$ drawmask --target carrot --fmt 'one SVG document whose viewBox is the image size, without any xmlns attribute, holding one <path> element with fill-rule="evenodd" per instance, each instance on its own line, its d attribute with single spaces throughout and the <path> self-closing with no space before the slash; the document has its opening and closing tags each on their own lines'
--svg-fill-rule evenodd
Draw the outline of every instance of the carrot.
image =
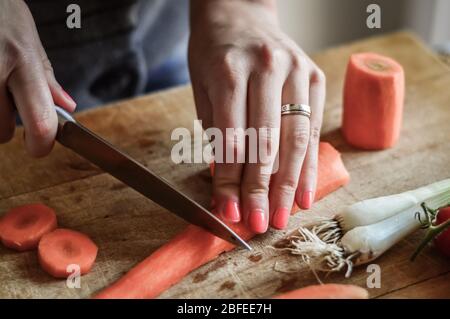
<svg viewBox="0 0 450 319">
<path fill-rule="evenodd" d="M 329 194 L 336 190 L 340 187 L 347 184 L 350 180 L 350 176 L 343 163 L 339 152 L 330 144 L 322 141 L 319 146 L 318 162 L 319 166 L 317 180 L 317 189 L 315 195 L 315 200 L 319 200 Z"/>
<path fill-rule="evenodd" d="M 214 259 L 221 253 L 232 250 L 235 246 L 194 225 L 189 226 L 167 243 L 158 249 L 143 261 L 133 268 L 124 276 L 112 285 L 99 293 L 96 297 L 105 299 L 114 298 L 154 298 L 179 281 L 190 272 Z M 318 180 L 318 192 L 322 197 L 348 182 L 349 175 L 342 163 L 338 152 L 328 143 L 320 143 L 319 170 L 323 172 Z M 246 241 L 255 235 L 248 230 L 243 223 L 228 225 Z"/>
<path fill-rule="evenodd" d="M 44 271 L 56 278 L 66 278 L 71 274 L 67 272 L 67 267 L 74 264 L 79 266 L 81 275 L 88 273 L 91 269 L 96 259 L 98 248 L 92 241 L 90 238 L 83 234 L 72 230 L 64 229 L 57 229 L 52 232 L 44 235 L 39 243 L 38 250 L 38 256 L 39 262 Z"/>
<path fill-rule="evenodd" d="M 343 119 L 342 132 L 348 143 L 358 148 L 371 150 L 384 149 L 394 146 L 399 137 L 402 117 L 404 94 L 404 72 L 402 66 L 392 59 L 375 53 L 359 53 L 351 55 L 348 63 L 344 87 L 343 109 Z"/>
<path fill-rule="evenodd" d="M 30 204 L 13 208 L 7 212 L 5 216 L 1 220 L 0 225 L 0 235 L 2 243 L 7 247 L 15 250 L 22 251 L 30 250 L 36 248 L 42 236 L 53 230 L 57 227 L 57 221 L 55 212 L 50 208 L 42 204 Z"/>
<path fill-rule="evenodd" d="M 332 284 L 325 284 L 323 285 L 317 285 L 309 286 L 278 295 L 279 296 L 273 297 L 276 299 L 368 299 L 368 294 L 367 290 L 357 286 L 352 285 Z"/>
</svg>

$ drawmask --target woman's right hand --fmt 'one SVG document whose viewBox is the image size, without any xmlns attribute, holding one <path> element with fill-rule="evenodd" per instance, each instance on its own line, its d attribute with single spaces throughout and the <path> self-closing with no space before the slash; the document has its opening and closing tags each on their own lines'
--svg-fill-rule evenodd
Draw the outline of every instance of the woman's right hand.
<svg viewBox="0 0 450 319">
<path fill-rule="evenodd" d="M 8 142 L 13 136 L 15 128 L 15 114 L 17 109 L 24 127 L 24 135 L 26 147 L 31 156 L 38 157 L 45 156 L 52 150 L 57 130 L 57 117 L 54 107 L 55 103 L 70 112 L 74 111 L 76 104 L 57 82 L 54 75 L 53 70 L 39 38 L 33 18 L 26 4 L 21 0 L 0 0 L 0 143 Z"/>
</svg>

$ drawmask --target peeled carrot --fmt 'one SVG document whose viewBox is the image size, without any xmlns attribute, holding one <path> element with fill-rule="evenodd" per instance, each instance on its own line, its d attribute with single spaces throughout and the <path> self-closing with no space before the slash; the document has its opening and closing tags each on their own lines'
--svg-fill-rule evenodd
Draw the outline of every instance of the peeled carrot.
<svg viewBox="0 0 450 319">
<path fill-rule="evenodd" d="M 79 232 L 66 229 L 56 229 L 56 230 L 43 236 L 38 247 L 38 257 L 40 265 L 47 273 L 56 278 L 67 278 L 70 274 L 68 271 L 68 265 L 75 265 L 79 266 L 81 276 L 82 275 L 88 273 L 91 269 L 96 259 L 98 248 L 89 237 Z"/>
<path fill-rule="evenodd" d="M 369 296 L 367 290 L 357 286 L 352 285 L 330 284 L 326 284 L 322 285 L 316 285 L 310 286 L 284 293 L 273 298 L 277 299 L 368 299 Z"/>
<path fill-rule="evenodd" d="M 322 141 L 319 146 L 318 162 L 319 166 L 317 180 L 317 189 L 315 195 L 315 200 L 319 200 L 329 194 L 336 190 L 340 187 L 347 184 L 350 180 L 350 176 L 343 163 L 339 152 L 330 144 Z"/>
<path fill-rule="evenodd" d="M 39 241 L 43 235 L 57 228 L 57 221 L 55 212 L 50 208 L 42 204 L 31 204 L 13 208 L 7 212 L 5 216 L 1 219 L 0 226 L 0 236 L 2 242 L 6 247 L 20 251 L 24 251 L 34 249 L 38 246 Z"/>
<path fill-rule="evenodd" d="M 343 119 L 342 132 L 348 143 L 358 148 L 374 150 L 389 148 L 395 144 L 399 137 L 401 127 L 404 96 L 404 72 L 402 66 L 392 59 L 375 53 L 359 53 L 351 55 L 348 63 L 344 87 L 343 109 Z"/>
<path fill-rule="evenodd" d="M 221 253 L 232 250 L 235 246 L 194 225 L 190 225 L 180 233 L 132 269 L 124 276 L 112 285 L 99 293 L 96 298 L 108 299 L 119 298 L 154 298 L 170 287 L 178 282 L 190 272 L 214 259 Z M 317 191 L 322 197 L 347 183 L 349 179 L 349 175 L 341 161 L 339 154 L 329 143 L 320 143 L 319 169 L 322 173 L 318 179 Z M 243 223 L 228 225 L 246 241 L 255 235 L 248 230 Z M 299 211 L 294 207 L 295 212 Z"/>
</svg>

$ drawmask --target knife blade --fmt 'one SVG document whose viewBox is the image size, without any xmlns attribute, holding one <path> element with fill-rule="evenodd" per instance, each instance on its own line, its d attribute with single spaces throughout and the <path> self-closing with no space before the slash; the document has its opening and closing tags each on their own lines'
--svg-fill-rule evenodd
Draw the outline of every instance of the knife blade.
<svg viewBox="0 0 450 319">
<path fill-rule="evenodd" d="M 154 173 L 126 154 L 76 121 L 69 113 L 55 105 L 58 116 L 59 125 L 56 140 L 64 146 L 72 150 L 114 177 L 129 186 L 154 202 L 190 223 L 194 224 L 235 245 L 239 244 L 249 250 L 253 249 L 229 227 L 213 214 L 172 186 L 168 181 Z"/>
</svg>

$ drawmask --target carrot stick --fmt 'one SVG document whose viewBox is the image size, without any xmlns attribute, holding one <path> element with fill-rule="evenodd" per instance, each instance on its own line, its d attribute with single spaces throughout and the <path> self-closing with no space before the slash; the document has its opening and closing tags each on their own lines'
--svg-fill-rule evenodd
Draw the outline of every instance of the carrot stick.
<svg viewBox="0 0 450 319">
<path fill-rule="evenodd" d="M 326 284 L 322 285 L 316 285 L 310 286 L 284 293 L 273 298 L 277 299 L 368 299 L 368 294 L 367 290 L 357 286 L 352 285 L 330 284 Z"/>
<path fill-rule="evenodd" d="M 155 298 L 167 289 L 181 280 L 190 272 L 214 259 L 220 254 L 235 248 L 231 244 L 194 225 L 189 225 L 187 228 L 132 269 L 124 276 L 112 285 L 99 293 L 96 297 L 104 299 L 115 298 Z M 329 143 L 320 143 L 319 168 L 320 172 L 318 180 L 317 192 L 320 198 L 335 190 L 349 181 L 349 175 L 341 161 L 339 154 Z M 255 235 L 248 230 L 243 223 L 228 225 L 246 241 Z M 293 210 L 297 212 L 296 206 Z"/>
<path fill-rule="evenodd" d="M 78 265 L 81 275 L 88 273 L 94 264 L 97 254 L 98 248 L 89 237 L 81 233 L 67 229 L 56 229 L 56 230 L 43 236 L 38 247 L 38 259 L 41 266 L 47 273 L 56 278 L 66 278 L 71 274 L 68 271 L 68 265 Z"/>
<path fill-rule="evenodd" d="M 404 74 L 402 66 L 393 59 L 373 53 L 360 53 L 351 55 L 347 68 L 344 88 L 343 111 L 343 119 L 342 132 L 348 143 L 358 148 L 375 150 L 388 148 L 393 146 L 399 138 L 401 125 L 404 95 Z"/>
<path fill-rule="evenodd" d="M 34 249 L 38 246 L 39 241 L 43 235 L 53 230 L 57 227 L 57 221 L 55 212 L 50 208 L 42 204 L 30 204 L 13 208 L 7 212 L 0 222 L 0 235 L 2 243 L 7 247 L 19 251 L 24 251 Z"/>
</svg>

